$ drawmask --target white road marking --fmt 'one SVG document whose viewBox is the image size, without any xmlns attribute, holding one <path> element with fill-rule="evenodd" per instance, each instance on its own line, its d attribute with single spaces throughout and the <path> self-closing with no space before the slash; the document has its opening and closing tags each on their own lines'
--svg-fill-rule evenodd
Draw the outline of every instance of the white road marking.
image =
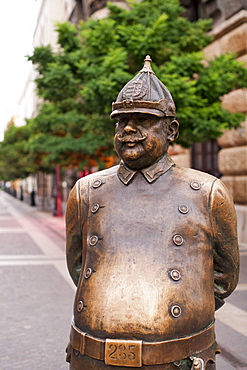
<svg viewBox="0 0 247 370">
<path fill-rule="evenodd" d="M 10 263 L 14 260 L 18 262 L 19 260 L 22 265 L 26 260 L 29 264 L 31 261 L 42 260 L 65 260 L 65 256 L 61 257 L 54 257 L 52 258 L 49 256 L 39 254 L 31 255 L 21 254 L 23 255 L 1 255 L 1 261 L 6 261 L 7 264 L 8 260 Z"/>
<path fill-rule="evenodd" d="M 64 254 L 60 248 L 49 238 L 37 227 L 24 216 L 24 215 L 9 204 L 2 198 L 1 200 L 8 210 L 12 215 L 30 236 L 39 247 L 45 255 L 57 257 L 63 257 Z"/>
<path fill-rule="evenodd" d="M 247 283 L 239 283 L 236 288 L 235 291 L 243 291 L 247 290 Z"/>
<path fill-rule="evenodd" d="M 247 312 L 229 303 L 225 303 L 223 307 L 216 312 L 216 319 L 218 320 L 232 329 L 237 332 L 246 337 L 247 335 Z"/>
<path fill-rule="evenodd" d="M 65 261 L 59 260 L 55 260 L 53 264 L 67 282 L 71 287 L 74 291 L 76 291 L 76 287 L 69 274 L 67 268 L 66 261 L 64 260 Z"/>
<path fill-rule="evenodd" d="M 11 227 L 0 227 L 0 233 L 9 233 L 7 234 L 16 233 L 26 233 L 26 229 L 25 231 L 21 226 L 19 227 L 15 227 L 17 228 Z"/>
<path fill-rule="evenodd" d="M 239 247 L 240 251 L 243 250 L 243 251 L 247 251 L 247 243 L 239 243 Z"/>
<path fill-rule="evenodd" d="M 34 260 L 14 260 L 3 260 L 5 261 L 0 260 L 0 266 L 23 266 L 40 265 L 46 265 L 55 264 L 55 260 L 53 259 L 49 259 L 49 258 L 45 260 L 40 259 Z"/>
<path fill-rule="evenodd" d="M 75 285 L 70 277 L 67 269 L 65 257 L 65 253 L 42 231 L 25 217 L 25 215 L 17 210 L 9 204 L 6 200 L 1 197 L 1 202 L 6 208 L 13 218 L 18 221 L 21 227 L 6 227 L 0 228 L 0 233 L 27 233 L 32 239 L 39 247 L 44 254 L 26 255 L 1 255 L 0 266 L 21 266 L 28 265 L 26 266 L 37 265 L 53 265 L 59 272 L 63 278 L 70 286 L 74 290 L 76 289 Z M 1 219 L 10 220 L 9 216 L 3 216 Z"/>
</svg>

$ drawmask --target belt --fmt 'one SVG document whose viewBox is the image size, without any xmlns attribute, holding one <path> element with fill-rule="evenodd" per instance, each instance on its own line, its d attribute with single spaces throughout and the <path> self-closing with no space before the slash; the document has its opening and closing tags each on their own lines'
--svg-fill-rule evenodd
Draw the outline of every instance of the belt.
<svg viewBox="0 0 247 370">
<path fill-rule="evenodd" d="M 135 367 L 140 367 L 143 365 L 159 365 L 178 361 L 199 353 L 207 349 L 215 342 L 214 321 L 206 328 L 199 332 L 186 337 L 158 342 L 148 342 L 136 340 L 104 339 L 96 338 L 88 334 L 83 332 L 75 326 L 74 321 L 72 321 L 71 327 L 70 340 L 72 347 L 83 355 L 102 361 L 109 365 Z"/>
</svg>

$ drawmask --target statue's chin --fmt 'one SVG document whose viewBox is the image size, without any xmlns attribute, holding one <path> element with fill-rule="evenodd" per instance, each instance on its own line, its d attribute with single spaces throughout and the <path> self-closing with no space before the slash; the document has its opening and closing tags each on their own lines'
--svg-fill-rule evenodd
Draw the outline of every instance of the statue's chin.
<svg viewBox="0 0 247 370">
<path fill-rule="evenodd" d="M 129 167 L 134 169 L 138 169 L 144 166 L 140 163 L 143 162 L 145 155 L 143 148 L 138 145 L 132 148 L 130 147 L 126 147 L 122 150 L 119 150 L 118 153 L 119 156 L 124 162 Z"/>
<path fill-rule="evenodd" d="M 133 161 L 138 159 L 142 156 L 141 155 L 140 151 L 132 150 L 127 150 L 122 153 L 123 160 L 128 160 Z"/>
<path fill-rule="evenodd" d="M 124 156 L 121 158 L 128 167 L 135 170 L 141 170 L 141 169 L 149 166 L 150 164 L 151 166 L 150 159 L 145 156 L 143 156 L 135 154 L 136 155 L 128 155 Z"/>
<path fill-rule="evenodd" d="M 141 145 L 141 143 L 139 143 L 132 146 L 134 147 L 126 145 L 119 146 L 115 146 L 115 148 L 119 156 L 127 166 L 128 167 L 135 170 L 140 170 L 144 168 L 148 167 L 151 165 L 159 158 L 165 153 L 164 148 L 161 149 L 163 150 L 154 150 L 152 146 L 150 150 L 148 150 Z"/>
</svg>

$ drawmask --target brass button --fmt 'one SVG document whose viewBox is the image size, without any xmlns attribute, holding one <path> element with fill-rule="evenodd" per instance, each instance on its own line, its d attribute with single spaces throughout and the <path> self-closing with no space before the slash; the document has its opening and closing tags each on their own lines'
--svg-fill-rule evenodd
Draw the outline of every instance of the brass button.
<svg viewBox="0 0 247 370">
<path fill-rule="evenodd" d="M 90 246 L 95 246 L 97 243 L 99 239 L 98 238 L 96 235 L 94 235 L 90 237 L 89 242 Z"/>
<path fill-rule="evenodd" d="M 85 276 L 86 280 L 87 279 L 92 275 L 92 269 L 91 268 L 87 268 L 87 269 L 84 276 Z"/>
<path fill-rule="evenodd" d="M 185 205 L 180 205 L 178 208 L 180 213 L 185 214 L 187 214 L 189 211 L 188 207 Z"/>
<path fill-rule="evenodd" d="M 177 236 L 176 234 L 173 238 L 173 241 L 175 245 L 180 246 L 183 244 L 183 240 L 184 241 L 182 236 L 177 234 Z"/>
<path fill-rule="evenodd" d="M 181 307 L 177 305 L 173 305 L 171 308 L 171 315 L 175 318 L 177 318 L 181 316 L 182 311 Z"/>
<path fill-rule="evenodd" d="M 92 188 L 97 188 L 101 186 L 102 184 L 102 180 L 98 179 L 94 181 L 92 185 L 94 187 Z"/>
<path fill-rule="evenodd" d="M 190 185 L 192 189 L 197 190 L 199 190 L 201 188 L 201 184 L 200 183 L 196 181 L 192 181 Z"/>
<path fill-rule="evenodd" d="M 94 213 L 96 213 L 99 209 L 100 205 L 98 204 L 94 204 L 91 208 L 91 212 Z"/>
<path fill-rule="evenodd" d="M 173 269 L 170 273 L 170 277 L 175 281 L 179 281 L 181 279 L 181 275 L 179 271 L 175 269 Z"/>
<path fill-rule="evenodd" d="M 77 305 L 77 311 L 80 312 L 83 310 L 84 306 L 83 301 L 79 301 Z"/>
</svg>

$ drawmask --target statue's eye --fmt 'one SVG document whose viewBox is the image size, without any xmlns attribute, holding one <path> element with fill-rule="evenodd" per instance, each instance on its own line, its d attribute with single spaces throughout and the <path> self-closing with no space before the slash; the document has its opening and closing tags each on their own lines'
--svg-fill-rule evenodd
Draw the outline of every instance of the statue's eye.
<svg viewBox="0 0 247 370">
<path fill-rule="evenodd" d="M 150 125 L 150 119 L 148 118 L 143 118 L 140 123 L 143 125 L 148 126 Z"/>
<path fill-rule="evenodd" d="M 119 119 L 117 123 L 119 127 L 120 125 L 121 127 L 126 125 L 128 123 L 126 122 L 128 121 L 124 120 L 121 119 L 120 121 Z"/>
</svg>

